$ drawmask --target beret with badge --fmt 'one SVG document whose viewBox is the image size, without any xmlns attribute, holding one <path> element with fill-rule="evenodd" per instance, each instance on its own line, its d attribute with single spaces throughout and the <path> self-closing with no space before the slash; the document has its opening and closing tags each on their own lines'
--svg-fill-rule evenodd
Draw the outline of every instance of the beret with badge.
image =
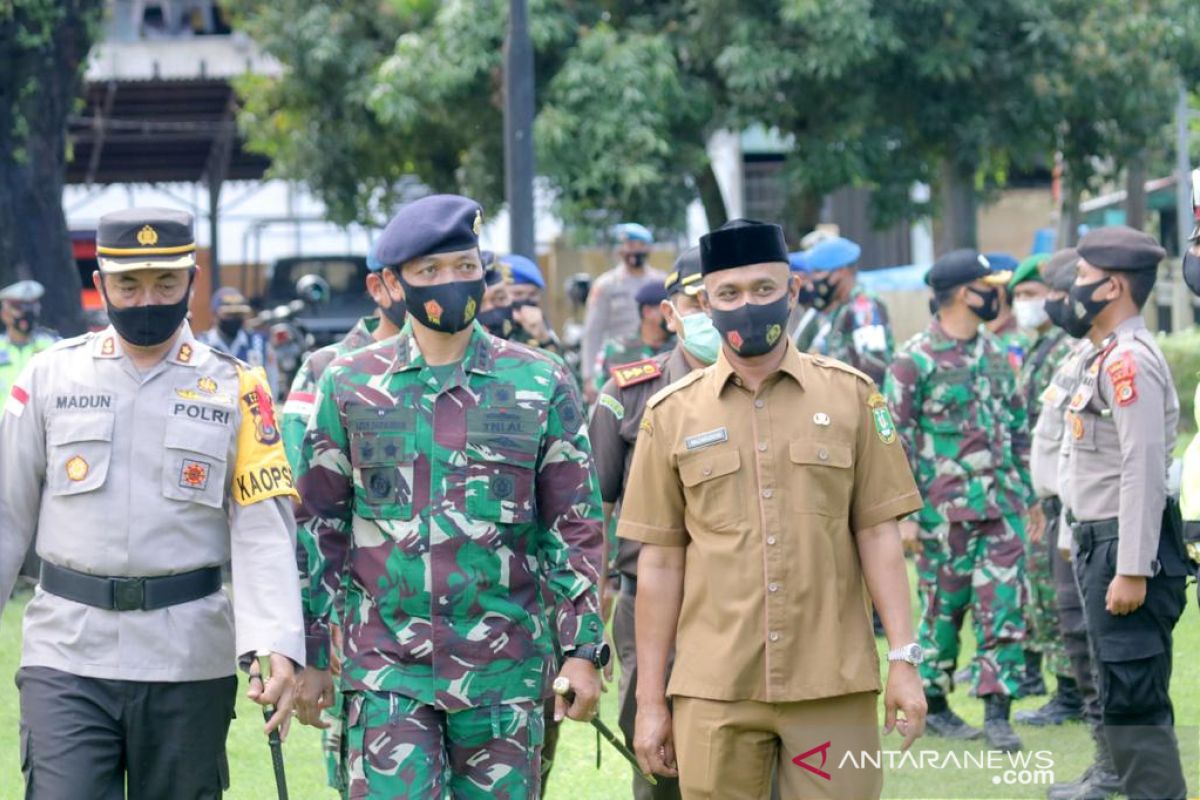
<svg viewBox="0 0 1200 800">
<path fill-rule="evenodd" d="M 652 280 L 643 284 L 637 291 L 635 295 L 635 302 L 639 307 L 650 306 L 657 306 L 667 298 L 667 292 L 663 283 Z"/>
<path fill-rule="evenodd" d="M 100 218 L 97 228 L 97 255 L 100 272 L 114 274 L 146 269 L 192 269 L 195 265 L 196 244 L 193 229 L 193 217 L 189 213 L 171 209 L 151 208 L 133 208 L 109 213 Z"/>
<path fill-rule="evenodd" d="M 681 252 L 674 262 L 673 269 L 667 276 L 664 282 L 664 289 L 668 297 L 681 293 L 690 296 L 695 296 L 703 289 L 701 269 L 700 250 L 698 246 L 693 246 Z"/>
<path fill-rule="evenodd" d="M 506 266 L 511 277 L 511 283 L 516 284 L 532 285 L 540 289 L 544 289 L 546 284 L 540 269 L 535 261 L 525 256 L 518 254 L 509 254 L 499 258 L 500 264 Z"/>
<path fill-rule="evenodd" d="M 1009 288 L 1014 289 L 1020 284 L 1028 282 L 1045 283 L 1039 270 L 1040 266 L 1048 260 L 1051 255 L 1044 253 L 1039 253 L 1030 256 L 1020 262 L 1014 271 L 1009 283 Z M 989 262 L 996 268 L 995 261 L 989 257 Z"/>
<path fill-rule="evenodd" d="M 629 241 L 635 241 L 649 244 L 653 243 L 653 236 L 649 230 L 643 225 L 636 223 L 623 223 L 616 226 L 614 230 L 618 241 L 622 242 Z"/>
<path fill-rule="evenodd" d="M 1143 232 L 1124 225 L 1116 225 L 1091 230 L 1081 238 L 1076 247 L 1079 257 L 1094 267 L 1107 270 L 1129 272 L 1155 270 L 1167 253 L 1153 237 Z"/>
<path fill-rule="evenodd" d="M 478 203 L 466 197 L 443 194 L 423 197 L 400 208 L 386 226 L 375 248 L 376 259 L 386 267 L 398 267 L 418 257 L 478 248 L 482 224 L 482 210 Z"/>
<path fill-rule="evenodd" d="M 747 219 L 734 219 L 702 237 L 700 243 L 702 274 L 707 275 L 718 271 L 756 264 L 769 263 L 789 264 L 789 256 L 782 228 L 778 225 Z"/>
<path fill-rule="evenodd" d="M 1007 284 L 1011 276 L 1011 272 L 998 272 L 993 269 L 988 259 L 977 251 L 970 249 L 959 249 L 946 254 L 935 262 L 925 276 L 925 283 L 935 291 L 942 291 L 956 288 L 979 280 L 988 285 L 1003 286 Z"/>
</svg>

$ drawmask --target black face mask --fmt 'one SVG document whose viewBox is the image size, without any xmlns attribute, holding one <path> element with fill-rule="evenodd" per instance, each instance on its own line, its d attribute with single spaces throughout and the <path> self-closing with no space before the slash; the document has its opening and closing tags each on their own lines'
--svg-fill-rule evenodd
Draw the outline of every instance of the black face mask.
<svg viewBox="0 0 1200 800">
<path fill-rule="evenodd" d="M 1184 281 L 1193 294 L 1200 295 L 1200 256 L 1195 255 L 1189 250 L 1184 254 L 1182 266 L 1182 272 Z"/>
<path fill-rule="evenodd" d="M 496 307 L 480 313 L 477 317 L 482 325 L 494 336 L 505 339 L 510 337 L 514 328 L 513 315 L 513 305 Z"/>
<path fill-rule="evenodd" d="M 810 285 L 804 284 L 799 290 L 797 300 L 798 304 L 804 306 L 815 306 L 816 293 Z"/>
<path fill-rule="evenodd" d="M 822 278 L 814 278 L 812 282 L 813 299 L 812 304 L 817 310 L 823 310 L 829 306 L 838 287 L 831 281 L 829 276 Z"/>
<path fill-rule="evenodd" d="M 115 308 L 108 297 L 106 288 L 104 292 L 109 320 L 122 339 L 133 345 L 143 347 L 151 347 L 159 345 L 171 338 L 179 328 L 187 315 L 191 290 L 194 277 L 194 273 L 189 276 L 188 286 L 181 299 L 173 304 L 144 305 L 125 308 Z"/>
<path fill-rule="evenodd" d="M 37 324 L 39 317 L 38 313 L 34 311 L 25 311 L 15 318 L 13 325 L 14 329 L 21 334 L 30 334 L 34 329 Z"/>
<path fill-rule="evenodd" d="M 474 321 L 486 287 L 483 277 L 474 280 L 458 281 L 427 286 L 413 286 L 397 273 L 398 278 L 405 290 L 405 305 L 409 314 L 428 328 L 445 333 L 457 333 L 469 327 Z"/>
<path fill-rule="evenodd" d="M 786 293 L 777 300 L 766 304 L 746 303 L 733 310 L 710 309 L 713 323 L 731 349 L 740 356 L 751 357 L 768 353 L 786 338 L 783 334 L 789 316 L 788 297 Z"/>
<path fill-rule="evenodd" d="M 631 267 L 638 268 L 643 267 L 646 263 L 649 254 L 642 252 L 636 252 L 634 253 L 629 253 L 624 256 L 625 263 Z"/>
<path fill-rule="evenodd" d="M 388 294 L 390 303 L 387 307 L 379 306 L 382 315 L 394 326 L 398 329 L 402 329 L 406 323 L 407 315 L 407 311 L 404 304 L 400 301 L 397 301 Z"/>
<path fill-rule="evenodd" d="M 243 320 L 236 318 L 222 318 L 217 321 L 218 329 L 224 338 L 233 340 L 243 328 Z"/>
<path fill-rule="evenodd" d="M 1074 316 L 1072 312 L 1072 304 L 1069 296 L 1055 299 L 1046 299 L 1045 304 L 1045 310 L 1052 323 L 1074 338 L 1080 338 L 1087 334 L 1090 325 Z"/>
<path fill-rule="evenodd" d="M 1087 325 L 1085 332 L 1091 328 L 1095 319 L 1109 304 L 1112 300 L 1093 300 L 1092 297 L 1095 291 L 1112 278 L 1105 277 L 1088 284 L 1073 284 L 1069 290 L 1070 300 L 1069 312 L 1071 316 L 1078 321 L 1080 325 Z"/>
<path fill-rule="evenodd" d="M 979 290 L 968 287 L 968 291 L 974 294 L 983 301 L 983 305 L 978 307 L 974 306 L 969 306 L 974 313 L 984 322 L 989 322 L 993 321 L 998 317 L 1000 309 L 999 295 L 999 291 L 995 289 L 989 290 Z"/>
</svg>

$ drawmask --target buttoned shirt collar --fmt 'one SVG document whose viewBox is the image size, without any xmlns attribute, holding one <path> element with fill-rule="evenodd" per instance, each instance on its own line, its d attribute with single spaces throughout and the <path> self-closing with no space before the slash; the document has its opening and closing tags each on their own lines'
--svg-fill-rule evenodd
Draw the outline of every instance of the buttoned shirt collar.
<svg viewBox="0 0 1200 800">
<path fill-rule="evenodd" d="M 786 374 L 793 378 L 801 389 L 804 385 L 803 375 L 804 365 L 803 360 L 799 352 L 789 338 L 785 344 L 786 351 L 778 368 L 765 380 L 764 384 L 780 373 Z M 715 394 L 719 396 L 730 380 L 737 378 L 739 385 L 742 380 L 729 360 L 726 355 L 725 346 L 720 350 L 716 363 L 711 367 L 715 372 L 716 379 L 713 383 Z"/>
<path fill-rule="evenodd" d="M 492 374 L 494 367 L 493 337 L 477 321 L 472 324 L 472 333 L 462 360 L 463 371 L 481 374 Z M 395 343 L 395 357 L 390 372 L 398 372 L 421 369 L 428 366 L 424 356 L 413 333 L 411 320 L 405 324 Z"/>
</svg>

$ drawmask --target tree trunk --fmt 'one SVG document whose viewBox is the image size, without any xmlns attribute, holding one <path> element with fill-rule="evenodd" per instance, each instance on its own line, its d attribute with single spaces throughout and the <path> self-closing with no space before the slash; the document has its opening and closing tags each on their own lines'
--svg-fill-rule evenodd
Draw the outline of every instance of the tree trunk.
<svg viewBox="0 0 1200 800">
<path fill-rule="evenodd" d="M 47 291 L 42 301 L 44 323 L 69 336 L 84 331 L 79 276 L 72 257 L 69 233 L 62 205 L 67 149 L 67 120 L 81 91 L 83 70 L 104 6 L 103 0 L 17 0 L 8 14 L 0 10 L 0 106 L 0 287 L 25 277 L 40 281 Z"/>
<path fill-rule="evenodd" d="M 714 230 L 728 221 L 728 211 L 714 170 L 711 161 L 707 161 L 704 169 L 697 177 L 697 188 L 705 213 L 710 231 Z"/>
<path fill-rule="evenodd" d="M 1147 206 L 1147 197 L 1145 189 L 1145 184 L 1147 180 L 1147 165 L 1145 153 L 1141 153 L 1130 161 L 1127 171 L 1125 212 L 1127 225 L 1137 230 L 1141 230 L 1145 227 Z"/>
<path fill-rule="evenodd" d="M 937 247 L 937 256 L 961 248 L 977 248 L 977 201 L 974 184 L 976 170 L 973 165 L 967 166 L 947 158 L 941 166 L 941 233 Z"/>
<path fill-rule="evenodd" d="M 1062 204 L 1056 241 L 1058 249 L 1073 247 L 1077 244 L 1081 219 L 1080 209 L 1081 189 L 1068 170 L 1063 178 L 1062 187 Z"/>
<path fill-rule="evenodd" d="M 790 246 L 799 250 L 801 239 L 808 233 L 814 230 L 820 221 L 823 195 L 811 189 L 791 182 L 786 188 L 785 206 L 782 219 L 785 236 Z"/>
</svg>

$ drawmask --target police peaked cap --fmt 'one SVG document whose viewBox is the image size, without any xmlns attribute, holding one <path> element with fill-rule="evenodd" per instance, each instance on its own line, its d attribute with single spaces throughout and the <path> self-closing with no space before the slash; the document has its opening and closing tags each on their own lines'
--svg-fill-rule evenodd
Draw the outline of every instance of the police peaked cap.
<svg viewBox="0 0 1200 800">
<path fill-rule="evenodd" d="M 1152 236 L 1124 225 L 1116 225 L 1091 230 L 1081 238 L 1076 247 L 1079 257 L 1094 267 L 1108 270 L 1132 272 L 1154 270 L 1166 255 L 1165 251 Z"/>
<path fill-rule="evenodd" d="M 39 301 L 44 295 L 45 291 L 43 285 L 37 281 L 28 279 L 16 282 L 0 290 L 0 301 L 10 301 L 22 303 L 33 303 Z"/>
<path fill-rule="evenodd" d="M 193 216 L 188 212 L 162 208 L 132 208 L 106 214 L 100 218 L 97 229 L 97 254 L 100 270 L 105 273 L 119 273 L 145 269 L 189 269 L 195 266 L 196 243 L 193 231 Z"/>
<path fill-rule="evenodd" d="M 763 263 L 778 263 L 789 264 L 788 252 L 782 228 L 778 225 L 745 219 L 734 219 L 702 237 L 700 243 L 702 274 L 706 275 L 722 270 Z"/>
<path fill-rule="evenodd" d="M 482 222 L 482 208 L 478 203 L 466 197 L 444 194 L 427 196 L 402 206 L 385 228 L 376 246 L 375 254 L 379 262 L 386 267 L 398 267 L 409 261 L 424 256 L 478 248 Z"/>
</svg>

